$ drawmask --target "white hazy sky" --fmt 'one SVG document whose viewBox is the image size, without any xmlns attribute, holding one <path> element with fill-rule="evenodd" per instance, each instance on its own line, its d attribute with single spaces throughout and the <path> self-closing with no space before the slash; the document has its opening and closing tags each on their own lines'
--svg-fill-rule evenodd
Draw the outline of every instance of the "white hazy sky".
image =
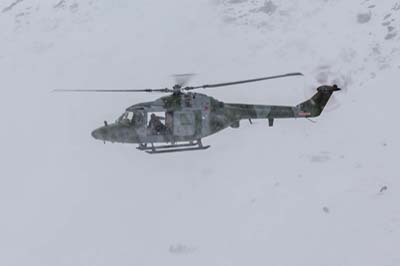
<svg viewBox="0 0 400 266">
<path fill-rule="evenodd" d="M 351 1 L 314 1 L 306 7 L 298 1 L 275 1 L 281 13 L 270 15 L 248 12 L 254 8 L 250 2 L 231 4 L 227 1 L 144 1 L 80 1 L 76 9 L 73 2 L 66 0 L 65 10 L 54 10 L 55 1 L 23 0 L 11 10 L 0 14 L 0 111 L 2 122 L 0 133 L 0 265 L 15 266 L 144 265 L 235 265 L 396 266 L 400 264 L 400 186 L 397 156 L 400 149 L 398 115 L 398 84 L 399 67 L 398 38 L 385 42 L 384 18 L 390 11 L 392 18 L 399 15 L 390 9 L 397 1 Z M 143 94 L 127 95 L 51 94 L 53 88 L 161 88 L 172 84 L 169 74 L 195 72 L 194 84 L 224 81 L 297 71 L 307 74 L 305 79 L 295 79 L 206 91 L 223 101 L 271 104 L 296 104 L 309 95 L 308 89 L 324 66 L 330 72 L 329 81 L 349 82 L 346 92 L 337 96 L 339 108 L 322 114 L 315 124 L 305 120 L 279 120 L 269 129 L 266 121 L 257 121 L 252 127 L 244 120 L 240 129 L 228 129 L 203 141 L 213 147 L 207 151 L 151 156 L 138 152 L 132 145 L 104 144 L 91 138 L 90 132 L 105 120 L 112 121 L 130 104 L 155 99 L 158 95 Z M 361 12 L 371 12 L 373 18 L 366 24 L 357 24 L 357 15 Z M 13 2 L 0 2 L 0 11 Z M 384 185 L 388 190 L 378 193 Z"/>
</svg>

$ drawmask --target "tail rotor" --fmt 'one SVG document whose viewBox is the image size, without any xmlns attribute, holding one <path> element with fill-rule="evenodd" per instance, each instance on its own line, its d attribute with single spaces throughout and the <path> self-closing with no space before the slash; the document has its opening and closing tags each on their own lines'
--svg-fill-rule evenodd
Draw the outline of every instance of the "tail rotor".
<svg viewBox="0 0 400 266">
<path fill-rule="evenodd" d="M 325 112 L 330 112 L 338 109 L 342 105 L 340 96 L 348 93 L 348 88 L 351 82 L 350 76 L 336 73 L 332 71 L 328 65 L 320 67 L 305 79 L 304 94 L 305 97 L 308 98 L 315 94 L 315 88 L 318 88 L 322 86 L 332 86 L 333 91 L 338 91 L 339 93 L 333 94 L 325 108 Z"/>
</svg>

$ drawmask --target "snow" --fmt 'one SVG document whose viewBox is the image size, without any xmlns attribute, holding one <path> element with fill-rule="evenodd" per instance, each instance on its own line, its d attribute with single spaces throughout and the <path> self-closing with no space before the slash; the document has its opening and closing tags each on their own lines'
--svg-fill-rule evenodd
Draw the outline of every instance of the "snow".
<svg viewBox="0 0 400 266">
<path fill-rule="evenodd" d="M 395 1 L 330 1 L 314 0 L 304 3 L 292 0 L 270 1 L 127 1 L 80 1 L 22 0 L 3 13 L 14 1 L 0 2 L 0 67 L 2 96 L 0 102 L 2 147 L 0 157 L 2 162 L 0 184 L 0 265 L 7 265 L 198 265 L 400 265 L 400 221 L 398 165 L 399 138 L 397 81 L 400 69 L 399 35 L 400 3 Z M 346 93 L 337 94 L 338 108 L 323 113 L 313 124 L 306 120 L 277 120 L 273 128 L 269 128 L 266 121 L 257 121 L 252 125 L 243 120 L 240 129 L 228 129 L 203 141 L 213 147 L 207 151 L 151 156 L 138 152 L 132 145 L 104 144 L 91 138 L 90 132 L 105 120 L 112 121 L 131 104 L 155 99 L 160 95 L 148 94 L 122 95 L 52 94 L 54 88 L 161 88 L 172 84 L 171 73 L 199 73 L 192 81 L 194 85 L 285 73 L 302 70 L 306 77 L 219 89 L 210 89 L 205 92 L 223 101 L 268 104 L 297 104 L 309 96 L 309 88 L 318 84 L 318 78 L 326 74 L 326 82 L 338 81 L 346 87 Z"/>
</svg>

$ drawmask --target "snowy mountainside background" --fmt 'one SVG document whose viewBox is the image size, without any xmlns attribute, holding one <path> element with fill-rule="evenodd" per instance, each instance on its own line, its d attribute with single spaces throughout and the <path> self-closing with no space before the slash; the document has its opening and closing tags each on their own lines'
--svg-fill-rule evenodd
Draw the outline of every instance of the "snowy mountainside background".
<svg viewBox="0 0 400 266">
<path fill-rule="evenodd" d="M 237 26 L 244 30 L 257 29 L 263 36 L 263 49 L 272 49 L 286 57 L 294 57 L 291 53 L 302 54 L 304 61 L 308 62 L 307 58 L 320 61 L 320 65 L 340 65 L 340 70 L 357 77 L 360 81 L 375 77 L 382 69 L 393 67 L 392 63 L 398 63 L 399 49 L 398 21 L 400 12 L 400 2 L 396 1 L 343 1 L 325 1 L 317 0 L 308 2 L 307 6 L 299 1 L 239 1 L 233 0 L 229 1 L 221 1 L 220 8 L 227 23 Z"/>
<path fill-rule="evenodd" d="M 0 184 L 0 265 L 155 265 L 314 265 L 399 265 L 400 225 L 398 153 L 400 149 L 398 115 L 400 59 L 399 50 L 399 1 L 312 0 L 305 3 L 293 0 L 270 1 L 216 0 L 212 1 L 84 0 L 5 0 L 0 2 L 0 74 L 2 96 L 0 102 L 2 147 L 0 157 L 2 162 Z M 159 94 L 116 95 L 56 94 L 50 92 L 55 88 L 160 88 L 172 85 L 171 74 L 193 72 L 198 73 L 192 84 L 229 81 L 301 70 L 305 77 L 203 91 L 223 101 L 268 104 L 297 104 L 310 95 L 319 83 L 337 83 L 346 89 L 336 95 L 336 103 L 312 123 L 306 120 L 276 120 L 274 128 L 267 128 L 267 121 L 241 122 L 241 129 L 228 129 L 203 141 L 213 147 L 205 152 L 150 156 L 140 153 L 131 145 L 105 145 L 91 138 L 90 132 L 105 120 L 113 121 L 131 104 L 155 99 Z"/>
</svg>

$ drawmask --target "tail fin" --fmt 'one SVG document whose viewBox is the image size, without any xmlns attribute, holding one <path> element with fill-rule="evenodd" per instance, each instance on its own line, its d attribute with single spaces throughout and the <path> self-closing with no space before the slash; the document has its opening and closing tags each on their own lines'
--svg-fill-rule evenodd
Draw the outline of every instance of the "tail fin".
<svg viewBox="0 0 400 266">
<path fill-rule="evenodd" d="M 342 90 L 336 86 L 338 85 L 334 85 L 332 86 L 321 86 L 317 88 L 317 93 L 310 99 L 296 106 L 298 108 L 299 108 L 306 118 L 307 117 L 315 117 L 320 115 L 330 98 L 334 91 L 338 91 Z"/>
</svg>

